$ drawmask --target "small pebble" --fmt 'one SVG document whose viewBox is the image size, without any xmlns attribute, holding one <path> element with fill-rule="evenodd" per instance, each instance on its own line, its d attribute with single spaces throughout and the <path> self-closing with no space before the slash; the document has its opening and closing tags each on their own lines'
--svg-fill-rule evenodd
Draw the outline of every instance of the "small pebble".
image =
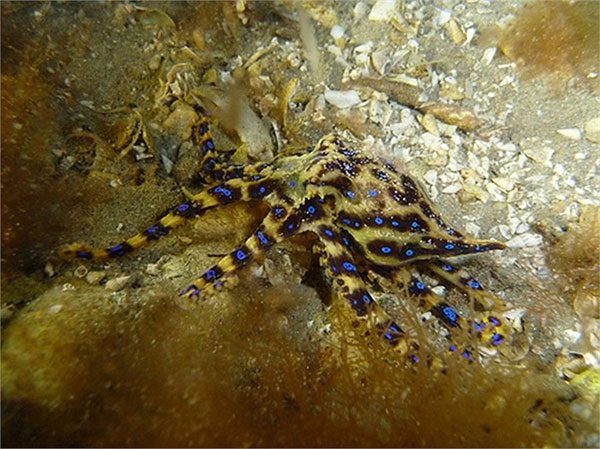
<svg viewBox="0 0 600 449">
<path fill-rule="evenodd" d="M 510 179 L 511 178 L 503 177 L 495 177 L 497 178 L 492 178 L 492 182 L 506 192 L 513 190 L 515 185 L 515 181 Z"/>
<path fill-rule="evenodd" d="M 450 19 L 451 17 L 451 11 L 447 10 L 441 10 L 438 19 L 438 25 L 441 26 L 445 25 Z"/>
<path fill-rule="evenodd" d="M 551 161 L 552 157 L 554 153 L 554 150 L 545 146 L 540 147 L 532 147 L 523 149 L 523 153 L 529 158 L 536 162 L 540 163 L 544 165 L 548 165 Z"/>
<path fill-rule="evenodd" d="M 325 100 L 329 103 L 341 109 L 349 108 L 358 104 L 362 101 L 357 91 L 352 90 L 348 91 L 329 90 L 324 93 Z"/>
<path fill-rule="evenodd" d="M 492 61 L 493 60 L 496 53 L 496 47 L 490 47 L 485 50 L 482 58 L 482 62 L 486 65 L 489 65 Z"/>
<path fill-rule="evenodd" d="M 76 290 L 76 288 L 73 284 L 69 283 L 64 283 L 63 285 L 62 283 L 61 289 L 63 292 L 68 291 L 72 291 Z"/>
<path fill-rule="evenodd" d="M 474 237 L 479 237 L 480 235 L 481 227 L 476 224 L 472 222 L 467 222 L 465 225 L 465 231 L 470 235 Z"/>
<path fill-rule="evenodd" d="M 366 3 L 362 1 L 359 1 L 355 6 L 353 12 L 355 17 L 358 18 L 363 17 L 367 12 L 368 7 Z"/>
<path fill-rule="evenodd" d="M 499 226 L 498 224 L 498 230 L 502 237 L 506 239 L 510 239 L 512 236 L 509 226 L 508 226 L 504 224 L 500 224 Z"/>
<path fill-rule="evenodd" d="M 423 177 L 426 182 L 432 185 L 435 185 L 437 181 L 438 176 L 438 172 L 435 170 L 428 170 Z"/>
<path fill-rule="evenodd" d="M 44 272 L 46 276 L 51 277 L 53 277 L 56 273 L 54 266 L 49 260 L 44 267 Z"/>
<path fill-rule="evenodd" d="M 159 264 L 155 263 L 149 263 L 146 267 L 145 272 L 148 274 L 155 276 L 157 276 L 161 274 L 161 270 L 160 269 Z"/>
<path fill-rule="evenodd" d="M 87 282 L 92 285 L 97 285 L 106 278 L 106 272 L 102 271 L 92 271 L 88 272 L 85 278 L 86 282 Z"/>
<path fill-rule="evenodd" d="M 459 183 L 453 183 L 455 184 L 451 184 L 442 189 L 442 193 L 450 194 L 454 194 L 458 192 L 462 189 L 462 185 Z"/>
<path fill-rule="evenodd" d="M 48 309 L 48 312 L 51 314 L 56 314 L 60 312 L 63 308 L 63 305 L 61 304 L 55 304 Z"/>
<path fill-rule="evenodd" d="M 343 37 L 345 32 L 344 28 L 338 25 L 334 25 L 331 29 L 330 33 L 331 37 L 335 40 L 339 39 Z"/>
</svg>

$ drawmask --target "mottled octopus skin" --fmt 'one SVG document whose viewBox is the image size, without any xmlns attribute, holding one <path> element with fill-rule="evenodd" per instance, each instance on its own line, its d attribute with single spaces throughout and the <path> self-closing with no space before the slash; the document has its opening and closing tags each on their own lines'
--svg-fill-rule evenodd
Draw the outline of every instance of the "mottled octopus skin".
<svg viewBox="0 0 600 449">
<path fill-rule="evenodd" d="M 369 270 L 382 273 L 397 284 L 404 286 L 451 331 L 455 328 L 468 328 L 488 346 L 498 346 L 509 338 L 510 329 L 498 319 L 504 307 L 500 300 L 482 289 L 480 283 L 440 258 L 506 248 L 503 243 L 487 240 L 478 240 L 465 236 L 446 224 L 413 178 L 387 162 L 358 149 L 349 149 L 337 135 L 329 135 L 321 139 L 314 148 L 279 154 L 272 161 L 243 166 L 224 163 L 219 160 L 205 117 L 194 128 L 195 140 L 202 153 L 200 160 L 200 174 L 210 186 L 197 194 L 185 193 L 189 197 L 148 229 L 108 249 L 90 249 L 80 244 L 73 244 L 63 249 L 63 256 L 96 260 L 121 257 L 146 244 L 167 234 L 175 227 L 202 214 L 210 208 L 241 201 L 264 201 L 271 209 L 246 241 L 182 290 L 179 294 L 192 301 L 207 297 L 225 285 L 229 277 L 277 243 L 296 234 L 310 232 L 319 237 L 316 250 L 320 255 L 321 264 L 335 291 L 348 302 L 359 318 L 374 317 L 378 331 L 391 345 L 406 352 L 411 344 L 400 325 L 391 320 L 377 304 L 366 287 L 366 275 Z M 410 265 L 422 267 L 460 289 L 475 300 L 482 312 L 477 320 L 465 320 L 445 301 L 405 268 Z M 470 351 L 451 344 L 449 350 L 462 352 L 465 359 L 470 357 Z"/>
</svg>

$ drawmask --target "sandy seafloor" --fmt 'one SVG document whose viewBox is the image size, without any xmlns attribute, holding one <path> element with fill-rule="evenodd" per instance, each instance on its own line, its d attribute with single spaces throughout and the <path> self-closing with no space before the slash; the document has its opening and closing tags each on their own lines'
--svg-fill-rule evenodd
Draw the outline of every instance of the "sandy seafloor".
<svg viewBox="0 0 600 449">
<path fill-rule="evenodd" d="M 585 446 L 599 446 L 600 354 L 598 280 L 599 133 L 597 29 L 585 27 L 590 15 L 548 25 L 546 52 L 561 56 L 538 66 L 517 36 L 533 29 L 509 29 L 523 7 L 523 1 L 397 1 L 317 2 L 162 2 L 106 3 L 2 2 L 2 445 L 7 446 Z M 345 306 L 333 297 L 312 253 L 310 235 L 279 243 L 262 260 L 240 274 L 236 286 L 191 309 L 178 307 L 175 292 L 245 240 L 265 210 L 256 204 L 217 208 L 153 245 L 122 259 L 98 264 L 63 263 L 55 256 L 60 245 L 80 241 L 106 248 L 151 225 L 162 212 L 182 201 L 181 187 L 202 189 L 194 177 L 197 159 L 190 137 L 196 102 L 209 111 L 218 149 L 237 149 L 234 161 L 266 160 L 287 145 L 311 145 L 333 129 L 353 144 L 384 156 L 416 177 L 448 221 L 472 236 L 508 241 L 509 250 L 456 260 L 510 305 L 513 315 L 523 317 L 530 351 L 509 357 L 484 353 L 474 364 L 441 356 L 446 367 L 407 366 L 378 341 L 355 332 Z M 431 353 L 444 354 L 444 331 L 402 291 L 384 290 L 372 293 Z M 128 148 L 126 143 L 140 116 L 147 129 L 142 143 Z M 587 2 L 592 22 L 597 26 L 597 3 Z M 463 301 L 458 312 L 468 317 L 470 306 Z M 460 294 L 449 288 L 449 300 L 460 302 Z M 380 80 L 376 87 L 364 85 L 363 79 Z"/>
</svg>

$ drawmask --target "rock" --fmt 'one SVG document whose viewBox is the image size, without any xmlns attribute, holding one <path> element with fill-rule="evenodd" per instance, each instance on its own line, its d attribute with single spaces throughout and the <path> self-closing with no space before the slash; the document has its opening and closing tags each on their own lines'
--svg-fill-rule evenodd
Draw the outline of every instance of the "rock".
<svg viewBox="0 0 600 449">
<path fill-rule="evenodd" d="M 191 136 L 192 130 L 192 126 L 198 121 L 198 116 L 192 107 L 182 103 L 180 103 L 174 111 L 168 116 L 163 125 L 166 130 L 171 133 L 178 136 L 182 140 L 186 140 Z"/>
</svg>

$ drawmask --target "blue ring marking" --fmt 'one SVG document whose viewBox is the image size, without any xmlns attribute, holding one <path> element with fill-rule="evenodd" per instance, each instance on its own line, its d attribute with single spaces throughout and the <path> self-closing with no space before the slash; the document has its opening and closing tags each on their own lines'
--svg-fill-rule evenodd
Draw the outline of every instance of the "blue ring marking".
<svg viewBox="0 0 600 449">
<path fill-rule="evenodd" d="M 414 250 L 410 249 L 408 249 L 405 251 L 405 255 L 409 257 L 413 256 L 414 254 Z"/>
<path fill-rule="evenodd" d="M 469 286 L 470 287 L 474 289 L 479 289 L 481 288 L 481 284 L 478 281 L 473 279 L 474 280 L 470 280 L 468 284 Z"/>
<path fill-rule="evenodd" d="M 343 161 L 342 166 L 347 173 L 351 173 L 353 172 L 355 167 L 350 163 L 348 162 L 344 162 Z"/>
<path fill-rule="evenodd" d="M 504 337 L 500 334 L 498 333 L 494 333 L 491 338 L 491 342 L 494 346 L 498 346 L 499 345 L 504 341 Z"/>
<path fill-rule="evenodd" d="M 241 249 L 240 249 L 235 252 L 235 256 L 238 261 L 242 261 L 248 257 L 248 254 Z"/>
<path fill-rule="evenodd" d="M 283 214 L 284 210 L 284 208 L 280 207 L 275 207 L 274 210 L 275 215 L 279 215 Z"/>
<path fill-rule="evenodd" d="M 262 231 L 257 231 L 257 233 L 256 234 L 260 242 L 264 245 L 268 244 L 268 239 Z"/>
<path fill-rule="evenodd" d="M 287 228 L 288 230 L 292 230 L 297 227 L 297 223 L 292 222 L 288 224 Z"/>
<path fill-rule="evenodd" d="M 296 181 L 294 180 L 293 180 L 289 182 L 290 187 L 295 188 L 297 185 Z"/>
<path fill-rule="evenodd" d="M 451 250 L 455 248 L 455 245 L 451 243 L 447 243 L 444 248 L 447 250 Z"/>
<path fill-rule="evenodd" d="M 400 225 L 401 224 L 397 221 L 395 220 L 394 219 L 391 223 L 393 227 L 399 227 Z"/>
<path fill-rule="evenodd" d="M 458 348 L 457 347 L 457 346 L 453 344 L 453 345 L 450 346 L 449 349 L 450 352 L 456 352 Z"/>
<path fill-rule="evenodd" d="M 91 259 L 92 257 L 92 253 L 89 251 L 79 250 L 75 252 L 76 256 L 77 257 L 81 259 Z"/>
<path fill-rule="evenodd" d="M 411 224 L 411 228 L 415 229 L 419 228 L 419 224 L 417 220 L 414 220 Z"/>
<path fill-rule="evenodd" d="M 355 197 L 355 193 L 352 191 L 348 190 L 347 192 L 346 190 L 346 196 L 351 199 L 353 199 Z"/>
<path fill-rule="evenodd" d="M 488 322 L 495 326 L 499 326 L 501 325 L 501 321 L 497 318 L 493 316 L 489 316 L 488 318 Z"/>
<path fill-rule="evenodd" d="M 206 280 L 210 280 L 216 277 L 216 271 L 213 269 L 209 269 L 209 270 L 205 272 L 204 277 Z"/>
<path fill-rule="evenodd" d="M 372 303 L 373 301 L 372 297 L 367 293 L 365 293 L 362 297 L 363 302 L 368 305 Z"/>
<path fill-rule="evenodd" d="M 201 292 L 201 289 L 198 289 L 196 285 L 192 284 L 182 289 L 179 294 L 181 296 L 185 295 L 189 293 L 190 293 L 190 296 L 199 296 Z"/>
<path fill-rule="evenodd" d="M 307 208 L 307 212 L 312 215 L 313 214 L 316 212 L 316 208 L 312 205 Z"/>
<path fill-rule="evenodd" d="M 361 226 L 361 222 L 359 220 L 355 220 L 353 224 L 356 229 L 359 229 Z"/>
<path fill-rule="evenodd" d="M 417 283 L 416 281 L 415 287 L 419 290 L 424 290 L 426 289 L 426 285 L 422 281 L 418 281 Z"/>
<path fill-rule="evenodd" d="M 466 350 L 464 350 L 462 354 L 463 358 L 467 359 L 471 359 L 472 354 L 471 353 L 470 351 Z"/>
<path fill-rule="evenodd" d="M 343 218 L 342 221 L 344 224 L 349 225 L 352 223 L 350 219 L 348 218 Z"/>
<path fill-rule="evenodd" d="M 108 249 L 108 250 L 111 254 L 124 255 L 125 253 L 123 244 L 118 244 L 114 246 Z"/>
<path fill-rule="evenodd" d="M 414 355 L 411 356 L 411 361 L 415 364 L 419 363 L 420 359 L 418 356 Z"/>
<path fill-rule="evenodd" d="M 382 246 L 381 248 L 381 252 L 384 254 L 389 254 L 392 250 L 392 248 L 388 246 Z"/>
<path fill-rule="evenodd" d="M 455 323 L 458 321 L 458 315 L 454 308 L 450 306 L 446 306 L 442 308 L 442 312 L 445 317 L 452 322 Z"/>
<path fill-rule="evenodd" d="M 394 337 L 395 336 L 391 333 L 400 334 L 401 331 L 400 330 L 395 323 L 392 323 L 388 328 L 387 332 L 384 335 L 385 338 L 389 340 L 392 340 Z"/>
<path fill-rule="evenodd" d="M 334 232 L 331 229 L 327 228 L 323 231 L 328 237 L 332 237 L 334 236 Z"/>
<path fill-rule="evenodd" d="M 266 191 L 266 187 L 262 186 L 258 189 L 258 191 L 260 194 L 264 194 Z"/>
<path fill-rule="evenodd" d="M 253 175 L 251 178 L 251 180 L 256 181 L 262 179 L 262 176 L 260 175 Z"/>
<path fill-rule="evenodd" d="M 190 204 L 188 203 L 183 203 L 177 207 L 177 211 L 182 212 L 184 212 L 190 208 Z"/>
<path fill-rule="evenodd" d="M 446 230 L 447 234 L 451 235 L 455 235 L 456 233 L 456 231 L 454 229 L 450 228 L 446 228 Z"/>
<path fill-rule="evenodd" d="M 444 271 L 450 272 L 454 269 L 453 268 L 450 264 L 445 264 L 441 266 Z"/>
<path fill-rule="evenodd" d="M 389 178 L 386 173 L 382 172 L 383 171 L 378 171 L 376 175 L 379 180 L 385 181 L 389 181 Z"/>
<path fill-rule="evenodd" d="M 230 197 L 232 193 L 231 190 L 221 186 L 217 186 L 219 187 L 215 187 L 213 191 L 215 193 L 221 193 L 228 197 Z"/>
<path fill-rule="evenodd" d="M 350 247 L 350 242 L 348 238 L 347 237 L 343 237 L 342 240 L 344 244 L 346 247 Z"/>
<path fill-rule="evenodd" d="M 482 251 L 482 247 L 480 245 L 476 245 L 475 247 L 475 251 L 479 252 Z"/>
<path fill-rule="evenodd" d="M 213 143 L 212 139 L 209 139 L 205 141 L 206 145 L 209 149 L 210 150 L 214 150 L 215 148 L 214 141 Z"/>
<path fill-rule="evenodd" d="M 484 323 L 473 322 L 473 327 L 477 332 L 481 332 L 486 326 L 486 324 Z"/>
<path fill-rule="evenodd" d="M 369 192 L 369 196 L 374 197 L 376 197 L 378 194 L 379 193 L 375 190 L 370 190 Z"/>
<path fill-rule="evenodd" d="M 374 220 L 377 225 L 379 225 L 383 224 L 384 221 L 382 217 L 377 216 Z"/>
<path fill-rule="evenodd" d="M 347 149 L 343 149 L 339 151 L 345 156 L 349 157 L 353 156 L 355 154 L 354 151 Z"/>
<path fill-rule="evenodd" d="M 346 271 L 352 272 L 356 271 L 356 266 L 353 264 L 347 261 L 344 261 L 342 265 Z"/>
</svg>

